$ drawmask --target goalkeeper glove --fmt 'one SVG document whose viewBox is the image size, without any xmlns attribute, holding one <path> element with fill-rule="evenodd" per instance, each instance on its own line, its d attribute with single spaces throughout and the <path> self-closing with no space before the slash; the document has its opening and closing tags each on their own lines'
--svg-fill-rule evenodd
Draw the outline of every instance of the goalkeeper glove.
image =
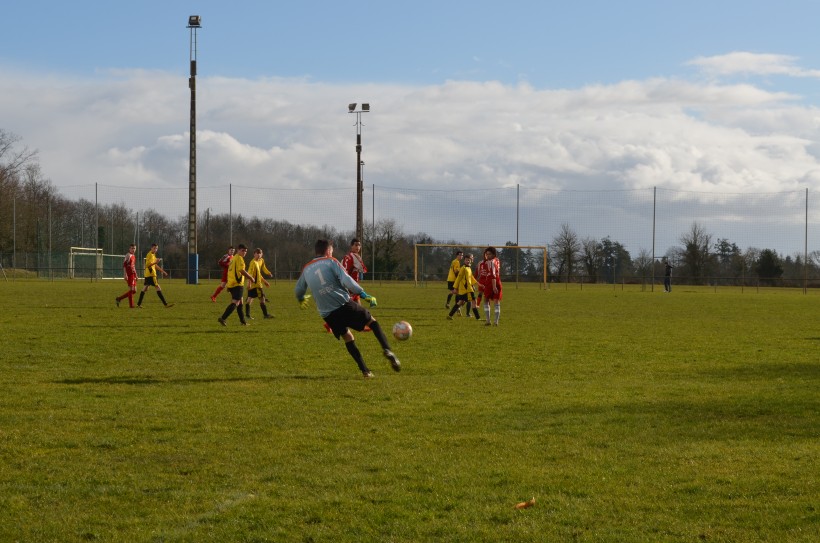
<svg viewBox="0 0 820 543">
<path fill-rule="evenodd" d="M 309 300 L 311 296 L 310 295 L 306 295 L 299 303 L 301 309 L 304 310 L 308 308 L 308 300 Z"/>
<path fill-rule="evenodd" d="M 370 307 L 376 307 L 377 305 L 377 301 L 376 297 L 373 296 L 368 294 L 364 291 L 362 291 L 360 295 L 360 297 L 364 300 L 368 302 Z"/>
</svg>

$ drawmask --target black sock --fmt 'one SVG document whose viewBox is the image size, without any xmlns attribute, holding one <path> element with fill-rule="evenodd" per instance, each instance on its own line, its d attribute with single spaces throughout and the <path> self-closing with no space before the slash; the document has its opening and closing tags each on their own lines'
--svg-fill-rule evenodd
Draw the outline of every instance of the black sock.
<svg viewBox="0 0 820 543">
<path fill-rule="evenodd" d="M 356 362 L 359 368 L 362 373 L 368 373 L 369 371 L 368 367 L 367 367 L 359 350 L 356 345 L 355 341 L 346 342 L 345 345 L 348 351 L 353 358 Z"/>
<path fill-rule="evenodd" d="M 386 337 L 378 322 L 374 319 L 369 325 L 371 330 L 383 349 L 390 350 L 390 346 Z"/>
<path fill-rule="evenodd" d="M 473 307 L 473 311 L 475 318 L 475 319 L 479 320 L 480 318 L 480 316 L 477 307 Z"/>
<path fill-rule="evenodd" d="M 161 291 L 157 291 L 157 294 L 161 301 L 162 301 L 163 305 L 167 305 L 167 303 Z"/>
<path fill-rule="evenodd" d="M 246 317 L 250 318 L 250 305 L 246 305 L 245 308 Z"/>
<path fill-rule="evenodd" d="M 237 308 L 237 314 L 241 323 L 245 325 L 246 322 L 242 305 L 240 304 Z"/>
<path fill-rule="evenodd" d="M 141 306 L 144 297 L 145 291 L 141 291 L 139 297 L 137 305 Z"/>
<path fill-rule="evenodd" d="M 448 293 L 447 300 L 446 304 L 447 302 L 448 306 L 451 301 L 452 297 L 452 293 L 450 293 L 449 295 Z"/>
<path fill-rule="evenodd" d="M 459 309 L 461 307 L 457 304 L 456 303 L 450 311 L 448 315 L 452 317 Z"/>
<path fill-rule="evenodd" d="M 226 320 L 234 310 L 236 308 L 235 304 L 232 303 L 228 305 L 228 306 L 223 313 L 222 317 L 221 318 L 222 320 Z"/>
<path fill-rule="evenodd" d="M 268 315 L 266 304 L 262 303 L 260 303 L 260 307 L 262 311 L 264 317 L 267 317 Z"/>
</svg>

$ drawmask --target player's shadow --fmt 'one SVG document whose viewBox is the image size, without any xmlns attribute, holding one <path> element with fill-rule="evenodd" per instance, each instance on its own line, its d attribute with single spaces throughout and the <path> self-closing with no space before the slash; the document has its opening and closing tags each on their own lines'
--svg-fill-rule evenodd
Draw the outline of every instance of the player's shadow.
<svg viewBox="0 0 820 543">
<path fill-rule="evenodd" d="M 53 383 L 68 385 L 104 384 L 115 385 L 130 385 L 141 386 L 171 384 L 201 384 L 243 382 L 277 382 L 287 380 L 302 380 L 311 381 L 340 380 L 339 377 L 324 375 L 310 375 L 299 374 L 293 375 L 243 377 L 184 378 L 166 379 L 143 376 L 130 376 L 90 377 L 81 377 L 58 380 Z"/>
</svg>

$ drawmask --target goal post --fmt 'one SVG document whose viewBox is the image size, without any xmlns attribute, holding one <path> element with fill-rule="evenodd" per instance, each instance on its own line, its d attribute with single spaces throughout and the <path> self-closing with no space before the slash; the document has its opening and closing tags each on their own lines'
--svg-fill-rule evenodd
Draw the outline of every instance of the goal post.
<svg viewBox="0 0 820 543">
<path fill-rule="evenodd" d="M 537 281 L 544 289 L 548 288 L 548 247 L 531 245 L 494 245 L 502 262 L 502 276 L 506 276 L 518 283 L 522 277 L 531 281 Z M 438 253 L 432 260 L 444 266 L 442 272 L 445 276 L 441 280 L 446 280 L 446 274 L 453 257 L 453 250 L 462 250 L 469 253 L 472 248 L 477 263 L 483 259 L 483 250 L 489 245 L 438 244 L 432 243 L 416 243 L 414 247 L 414 281 L 416 287 L 429 276 L 439 274 L 426 272 L 428 263 L 424 259 L 425 252 Z M 510 251 L 515 252 L 515 258 L 511 259 L 506 256 Z M 522 262 L 522 251 L 526 251 L 526 262 Z M 521 269 L 522 264 L 526 269 Z M 532 254 L 534 252 L 541 254 Z M 507 269 L 503 269 L 506 265 Z"/>
<path fill-rule="evenodd" d="M 103 249 L 99 248 L 75 247 L 70 247 L 68 255 L 68 275 L 70 279 L 79 278 L 99 278 L 102 276 L 103 262 Z"/>
</svg>

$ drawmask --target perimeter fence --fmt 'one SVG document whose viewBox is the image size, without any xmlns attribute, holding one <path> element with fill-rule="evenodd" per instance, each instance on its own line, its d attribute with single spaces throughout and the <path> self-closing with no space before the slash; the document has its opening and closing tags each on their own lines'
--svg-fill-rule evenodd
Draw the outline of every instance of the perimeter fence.
<svg viewBox="0 0 820 543">
<path fill-rule="evenodd" d="M 654 187 L 632 190 L 592 191 L 554 190 L 522 187 L 464 190 L 425 190 L 369 185 L 363 191 L 365 226 L 364 252 L 370 278 L 413 280 L 413 245 L 418 244 L 549 246 L 548 272 L 549 282 L 656 283 L 661 258 L 674 263 L 677 283 L 712 284 L 774 284 L 807 288 L 820 286 L 820 199 L 806 189 L 774 193 L 726 193 L 682 191 Z M 123 255 L 133 242 L 142 256 L 151 243 L 159 243 L 165 266 L 175 277 L 188 277 L 187 232 L 188 188 L 132 188 L 93 184 L 61 188 L 45 200 L 32 201 L 21 195 L 0 195 L 0 264 L 6 277 L 60 278 L 68 276 L 68 247 L 100 247 L 105 254 Z M 277 189 L 231 185 L 197 189 L 199 278 L 219 277 L 216 262 L 227 246 L 240 243 L 264 249 L 267 262 L 278 278 L 294 278 L 312 254 L 312 245 L 318 235 L 335 239 L 339 257 L 355 231 L 356 189 Z M 421 280 L 444 280 L 453 251 L 430 249 Z M 510 258 L 503 272 L 511 279 L 526 280 L 544 271 L 520 262 L 525 256 Z M 764 258 L 775 257 L 774 270 L 763 270 Z M 90 269 L 91 279 L 104 275 Z"/>
</svg>

